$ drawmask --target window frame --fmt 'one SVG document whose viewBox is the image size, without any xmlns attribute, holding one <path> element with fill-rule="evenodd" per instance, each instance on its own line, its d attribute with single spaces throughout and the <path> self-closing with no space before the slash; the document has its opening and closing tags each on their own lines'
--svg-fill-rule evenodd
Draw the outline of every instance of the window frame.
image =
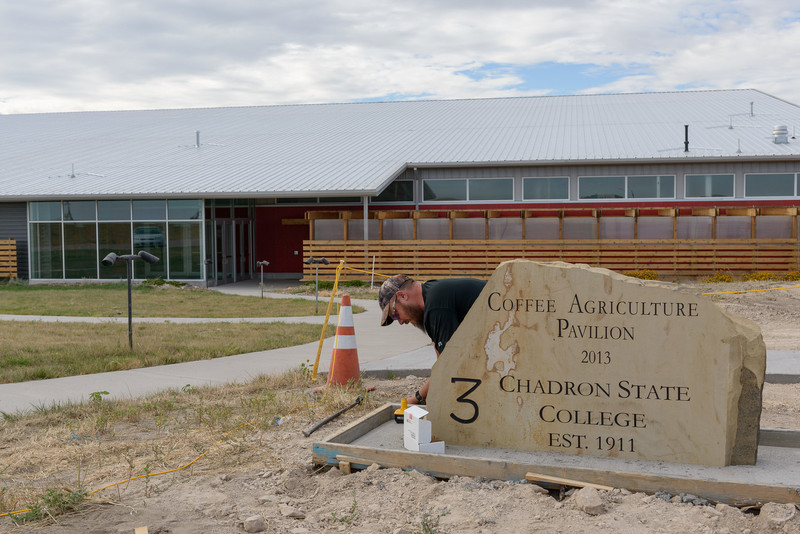
<svg viewBox="0 0 800 534">
<path fill-rule="evenodd" d="M 684 199 L 712 199 L 716 200 L 735 199 L 735 173 L 714 173 L 712 174 L 684 174 Z M 689 178 L 692 177 L 713 177 L 715 176 L 725 176 L 730 177 L 731 195 L 729 196 L 688 196 Z"/>
<path fill-rule="evenodd" d="M 534 176 L 522 176 L 522 202 L 542 202 L 565 201 L 569 201 L 571 191 L 570 176 L 544 176 L 540 177 Z M 567 190 L 566 197 L 529 198 L 526 196 L 526 180 L 562 180 L 566 181 Z"/>
<path fill-rule="evenodd" d="M 619 202 L 628 201 L 677 200 L 677 176 L 673 174 L 627 174 L 625 175 L 585 175 L 577 177 L 577 201 L 582 202 Z M 598 178 L 623 178 L 623 190 L 624 196 L 620 197 L 592 198 L 581 198 L 581 183 L 582 179 L 596 179 Z M 641 197 L 632 197 L 629 195 L 630 191 L 630 178 L 648 178 L 653 177 L 657 178 L 663 177 L 672 179 L 672 196 Z"/>
<path fill-rule="evenodd" d="M 440 204 L 445 203 L 449 204 L 454 203 L 458 204 L 475 203 L 511 203 L 515 202 L 515 178 L 507 176 L 485 178 L 483 177 L 476 177 L 468 178 L 464 177 L 444 178 L 425 178 L 421 179 L 421 204 Z M 507 181 L 511 183 L 511 199 L 479 199 L 481 200 L 472 199 L 470 195 L 470 182 L 479 180 L 482 181 Z M 433 200 L 425 198 L 425 183 L 432 181 L 440 182 L 451 181 L 461 181 L 465 183 L 465 199 L 461 200 L 444 200 L 435 199 Z"/>
<path fill-rule="evenodd" d="M 789 198 L 798 196 L 798 173 L 786 172 L 775 172 L 771 173 L 744 173 L 744 187 L 743 198 L 751 198 L 768 199 L 772 198 L 781 199 Z M 747 190 L 748 178 L 760 176 L 765 176 L 765 175 L 769 176 L 782 175 L 791 176 L 792 188 L 792 195 L 782 195 L 778 196 L 774 195 L 748 195 Z"/>
</svg>

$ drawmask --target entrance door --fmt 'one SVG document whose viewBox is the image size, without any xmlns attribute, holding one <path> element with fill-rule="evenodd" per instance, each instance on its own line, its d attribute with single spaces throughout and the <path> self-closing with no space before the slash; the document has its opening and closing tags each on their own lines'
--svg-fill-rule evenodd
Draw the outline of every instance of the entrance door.
<svg viewBox="0 0 800 534">
<path fill-rule="evenodd" d="M 234 252 L 234 241 L 232 237 L 233 229 L 233 224 L 229 221 L 217 222 L 215 225 L 215 278 L 216 284 L 222 284 L 234 281 L 233 270 L 234 266 L 233 262 Z"/>
<path fill-rule="evenodd" d="M 246 280 L 251 278 L 251 238 L 250 232 L 251 228 L 250 221 L 234 221 L 234 231 L 236 267 L 234 275 L 236 281 Z"/>
<path fill-rule="evenodd" d="M 252 243 L 251 228 L 251 222 L 246 220 L 230 221 L 218 221 L 214 224 L 214 284 L 217 285 L 244 280 L 252 278 L 251 257 Z"/>
</svg>

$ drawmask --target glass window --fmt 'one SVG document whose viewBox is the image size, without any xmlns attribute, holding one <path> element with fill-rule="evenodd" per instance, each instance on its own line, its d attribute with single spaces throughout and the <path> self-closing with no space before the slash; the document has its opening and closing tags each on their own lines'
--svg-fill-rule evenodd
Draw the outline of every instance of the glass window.
<svg viewBox="0 0 800 534">
<path fill-rule="evenodd" d="M 781 197 L 794 196 L 795 174 L 745 174 L 745 197 Z"/>
<path fill-rule="evenodd" d="M 98 223 L 99 255 L 101 261 L 108 253 L 113 252 L 119 255 L 127 254 L 131 254 L 131 222 L 104 223 Z M 127 269 L 125 261 L 118 261 L 112 266 L 99 265 L 99 278 L 104 279 L 123 279 L 127 278 Z"/>
<path fill-rule="evenodd" d="M 62 263 L 62 258 L 61 223 L 50 224 L 31 224 L 31 251 L 32 255 L 31 262 L 31 278 L 63 278 Z"/>
<path fill-rule="evenodd" d="M 234 218 L 250 218 L 250 209 L 251 201 L 247 199 L 234 199 L 234 205 L 233 209 L 234 213 Z"/>
<path fill-rule="evenodd" d="M 135 200 L 132 202 L 133 206 L 133 220 L 166 220 L 166 200 Z"/>
<path fill-rule="evenodd" d="M 625 198 L 625 176 L 604 176 L 602 177 L 579 177 L 579 199 L 596 199 Z"/>
<path fill-rule="evenodd" d="M 405 180 L 391 182 L 384 191 L 373 199 L 374 202 L 413 202 L 413 181 Z"/>
<path fill-rule="evenodd" d="M 276 204 L 313 204 L 317 202 L 317 198 L 293 197 L 288 197 L 284 198 L 276 198 Z"/>
<path fill-rule="evenodd" d="M 432 180 L 423 180 L 423 201 L 463 201 L 467 200 L 466 185 L 466 180 L 443 180 L 436 179 Z"/>
<path fill-rule="evenodd" d="M 150 278 L 167 278 L 167 264 L 165 251 L 166 237 L 166 223 L 162 222 L 152 223 L 133 223 L 133 249 L 134 253 L 144 250 L 156 256 L 160 259 L 157 263 L 151 264 L 141 261 L 134 261 L 134 277 L 139 279 Z"/>
<path fill-rule="evenodd" d="M 66 279 L 76 279 L 87 278 L 96 279 L 98 275 L 98 263 L 96 241 L 96 224 L 92 222 L 81 222 L 64 224 L 64 252 L 65 266 L 64 273 Z"/>
<path fill-rule="evenodd" d="M 95 201 L 63 201 L 63 220 L 68 221 L 94 221 L 96 217 L 95 210 Z"/>
<path fill-rule="evenodd" d="M 569 179 L 566 177 L 556 177 L 548 178 L 523 178 L 523 200 L 569 200 Z"/>
<path fill-rule="evenodd" d="M 200 238 L 201 240 L 201 227 L 200 223 L 186 222 L 177 223 L 171 222 L 169 228 L 170 245 L 169 250 L 169 269 L 171 278 L 188 279 L 201 279 L 202 275 Z"/>
<path fill-rule="evenodd" d="M 130 201 L 124 200 L 105 201 L 98 201 L 97 206 L 99 220 L 125 220 L 129 221 L 131 217 L 130 205 Z"/>
<path fill-rule="evenodd" d="M 357 203 L 361 202 L 360 197 L 319 197 L 319 203 Z"/>
<path fill-rule="evenodd" d="M 30 202 L 30 221 L 61 221 L 61 206 L 59 201 L 51 201 L 49 202 Z"/>
<path fill-rule="evenodd" d="M 734 177 L 730 174 L 717 174 L 715 175 L 686 175 L 685 189 L 687 198 L 700 197 L 733 197 L 734 193 Z"/>
<path fill-rule="evenodd" d="M 675 188 L 674 186 L 675 180 L 674 176 L 630 176 L 627 180 L 627 198 L 639 199 L 660 198 L 674 198 L 675 194 Z"/>
<path fill-rule="evenodd" d="M 475 201 L 484 200 L 513 200 L 513 179 L 509 178 L 503 179 L 469 179 L 469 199 Z"/>
<path fill-rule="evenodd" d="M 200 220 L 202 209 L 202 201 L 198 199 L 172 199 L 167 201 L 168 209 L 168 217 L 172 220 L 180 219 L 185 220 Z"/>
</svg>

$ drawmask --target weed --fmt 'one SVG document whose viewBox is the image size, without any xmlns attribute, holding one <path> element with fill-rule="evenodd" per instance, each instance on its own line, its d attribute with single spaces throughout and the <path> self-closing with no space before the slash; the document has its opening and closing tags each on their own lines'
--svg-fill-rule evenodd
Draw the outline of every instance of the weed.
<svg viewBox="0 0 800 534">
<path fill-rule="evenodd" d="M 443 508 L 441 512 L 434 517 L 432 513 L 426 512 L 423 515 L 421 522 L 422 530 L 422 534 L 438 534 L 439 532 L 438 528 L 441 518 L 449 514 L 450 512 L 447 508 Z"/>
<path fill-rule="evenodd" d="M 78 510 L 84 501 L 87 493 L 82 489 L 70 491 L 53 489 L 51 488 L 43 495 L 38 498 L 36 502 L 28 506 L 28 511 L 23 514 L 16 515 L 12 517 L 15 521 L 28 522 L 39 521 L 48 517 L 53 518 L 58 515 Z"/>
<path fill-rule="evenodd" d="M 800 281 L 800 271 L 789 271 L 791 272 L 787 272 L 782 275 L 782 280 L 787 281 Z"/>
<path fill-rule="evenodd" d="M 779 276 L 772 272 L 766 271 L 756 272 L 746 273 L 743 278 L 747 281 L 775 281 L 779 280 Z"/>
<path fill-rule="evenodd" d="M 307 358 L 305 362 L 300 364 L 299 368 L 302 376 L 307 379 L 310 379 L 313 373 L 313 367 L 310 363 L 310 359 Z"/>
<path fill-rule="evenodd" d="M 655 270 L 640 270 L 636 271 L 626 271 L 621 274 L 630 277 L 646 280 L 658 280 L 658 276 Z"/>
<path fill-rule="evenodd" d="M 9 490 L 5 486 L 0 489 L 0 512 L 7 512 L 12 511 L 17 509 L 18 504 L 16 500 L 11 496 Z"/>
<path fill-rule="evenodd" d="M 706 283 L 730 283 L 734 281 L 732 273 L 727 272 L 718 271 L 711 275 L 703 278 L 702 281 Z"/>
<path fill-rule="evenodd" d="M 341 516 L 338 516 L 335 511 L 331 513 L 332 520 L 338 522 L 348 525 L 353 524 L 358 518 L 358 504 L 356 499 L 355 490 L 353 492 L 353 501 L 349 510 L 349 511 Z"/>
<path fill-rule="evenodd" d="M 147 279 L 142 282 L 142 285 L 146 286 L 161 287 L 159 286 L 170 285 L 176 287 L 183 287 L 188 285 L 183 282 L 175 281 L 171 280 L 167 281 L 161 278 L 154 278 L 152 279 Z"/>
<path fill-rule="evenodd" d="M 89 394 L 89 399 L 93 402 L 98 403 L 102 401 L 103 396 L 109 395 L 109 391 L 96 391 Z"/>
</svg>

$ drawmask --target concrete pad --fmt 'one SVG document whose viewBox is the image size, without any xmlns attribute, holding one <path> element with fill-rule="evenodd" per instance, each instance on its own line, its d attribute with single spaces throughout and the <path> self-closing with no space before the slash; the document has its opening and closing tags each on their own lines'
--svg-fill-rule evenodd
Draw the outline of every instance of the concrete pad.
<svg viewBox="0 0 800 534">
<path fill-rule="evenodd" d="M 455 475 L 511 480 L 523 480 L 527 471 L 541 474 L 651 493 L 666 491 L 674 494 L 689 493 L 714 501 L 737 505 L 748 505 L 770 502 L 800 503 L 796 482 L 800 479 L 800 448 L 760 446 L 756 465 L 712 466 L 561 454 L 550 452 L 523 451 L 492 447 L 458 446 L 445 443 L 445 454 L 425 454 L 406 450 L 403 446 L 403 425 L 395 423 L 392 414 L 397 405 L 385 405 L 338 432 L 314 443 L 313 462 L 337 465 L 343 460 L 366 467 L 374 463 L 387 467 L 414 469 L 444 478 Z"/>
</svg>

